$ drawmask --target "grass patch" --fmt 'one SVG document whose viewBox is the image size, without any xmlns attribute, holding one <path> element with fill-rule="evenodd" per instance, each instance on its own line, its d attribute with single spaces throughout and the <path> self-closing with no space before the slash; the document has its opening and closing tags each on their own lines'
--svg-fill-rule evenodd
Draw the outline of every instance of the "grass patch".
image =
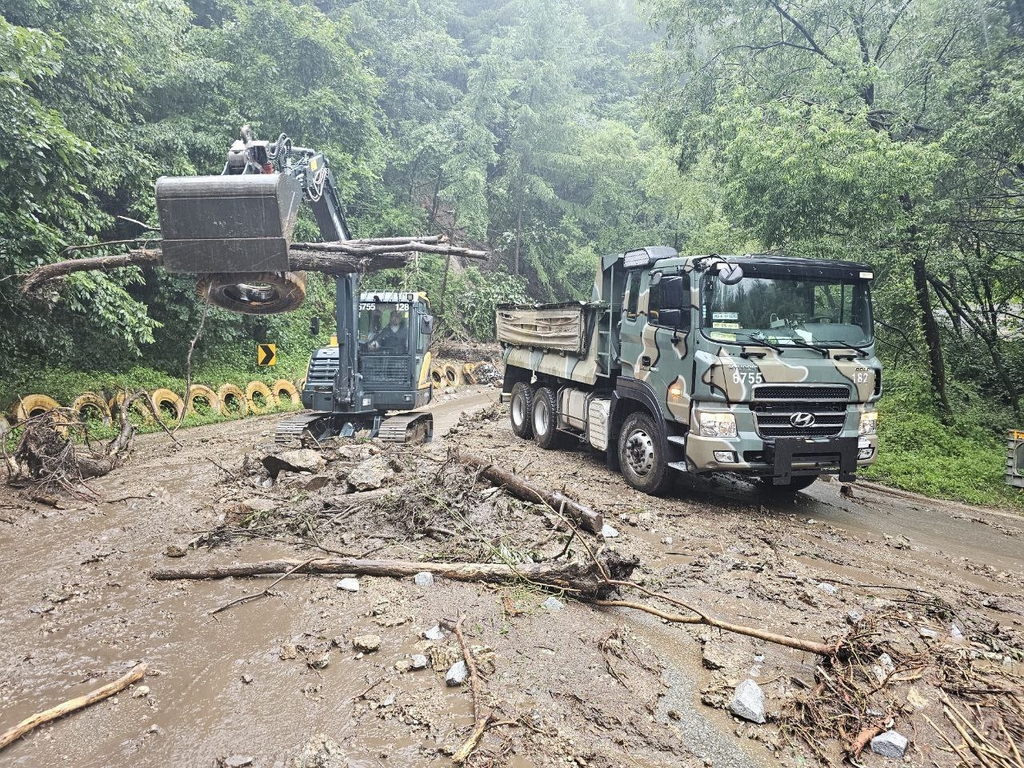
<svg viewBox="0 0 1024 768">
<path fill-rule="evenodd" d="M 1024 510 L 1024 491 L 1005 484 L 1006 433 L 1009 417 L 966 392 L 950 393 L 950 401 L 961 403 L 951 425 L 943 424 L 931 406 L 926 393 L 921 391 L 920 380 L 891 376 L 888 382 L 889 387 L 879 405 L 879 451 L 877 463 L 860 473 L 864 478 L 928 496 L 980 505 Z"/>
</svg>

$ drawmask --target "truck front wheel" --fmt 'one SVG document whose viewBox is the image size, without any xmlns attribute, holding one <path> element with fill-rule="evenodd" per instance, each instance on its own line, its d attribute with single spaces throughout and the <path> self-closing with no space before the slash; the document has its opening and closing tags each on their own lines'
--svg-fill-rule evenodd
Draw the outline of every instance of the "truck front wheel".
<svg viewBox="0 0 1024 768">
<path fill-rule="evenodd" d="M 535 391 L 531 412 L 532 429 L 535 441 L 542 449 L 551 449 L 557 447 L 557 400 L 554 392 L 549 387 L 541 387 Z"/>
<path fill-rule="evenodd" d="M 658 435 L 657 428 L 652 418 L 645 413 L 635 412 L 627 416 L 620 432 L 618 444 L 618 453 L 621 470 L 628 484 L 636 489 L 651 495 L 661 495 L 669 489 L 672 479 Z"/>
<path fill-rule="evenodd" d="M 510 420 L 512 429 L 515 435 L 524 439 L 530 439 L 533 435 L 533 430 L 531 422 L 531 413 L 534 397 L 534 388 L 525 382 L 518 382 L 512 387 L 510 403 Z"/>
</svg>

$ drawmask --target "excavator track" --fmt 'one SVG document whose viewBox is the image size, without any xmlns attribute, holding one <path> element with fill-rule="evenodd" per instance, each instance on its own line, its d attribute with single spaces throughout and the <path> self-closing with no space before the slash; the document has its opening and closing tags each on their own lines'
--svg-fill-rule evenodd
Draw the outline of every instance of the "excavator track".
<svg viewBox="0 0 1024 768">
<path fill-rule="evenodd" d="M 381 440 L 388 442 L 416 444 L 431 441 L 433 436 L 433 419 L 432 414 L 425 412 L 410 412 L 389 417 L 382 422 L 378 435 Z"/>
<path fill-rule="evenodd" d="M 326 436 L 323 432 L 325 428 L 329 428 L 330 424 L 318 423 L 329 419 L 332 414 L 319 412 L 294 415 L 283 419 L 277 423 L 275 431 L 275 443 L 283 445 L 300 443 L 303 435 L 308 432 L 316 439 L 321 439 Z"/>
</svg>

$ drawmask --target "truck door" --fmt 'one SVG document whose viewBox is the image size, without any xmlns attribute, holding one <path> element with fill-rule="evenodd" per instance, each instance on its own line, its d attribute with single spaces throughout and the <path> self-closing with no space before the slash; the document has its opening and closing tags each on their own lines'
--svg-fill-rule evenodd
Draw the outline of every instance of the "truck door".
<svg viewBox="0 0 1024 768">
<path fill-rule="evenodd" d="M 620 339 L 622 375 L 639 379 L 645 379 L 649 376 L 651 367 L 656 365 L 656 346 L 645 344 L 644 338 L 647 327 L 647 292 L 642 290 L 641 282 L 646 282 L 644 273 L 632 270 L 628 275 L 622 308 L 620 327 Z"/>
</svg>

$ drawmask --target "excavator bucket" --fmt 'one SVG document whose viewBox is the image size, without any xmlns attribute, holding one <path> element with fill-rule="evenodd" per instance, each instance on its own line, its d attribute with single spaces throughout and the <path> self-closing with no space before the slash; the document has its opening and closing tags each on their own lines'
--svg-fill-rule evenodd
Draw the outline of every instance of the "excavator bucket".
<svg viewBox="0 0 1024 768">
<path fill-rule="evenodd" d="M 284 272 L 288 270 L 288 249 L 303 196 L 301 184 L 290 175 L 273 173 L 186 177 L 161 177 L 156 184 L 156 202 L 162 236 L 163 265 L 169 272 L 210 273 Z"/>
</svg>

